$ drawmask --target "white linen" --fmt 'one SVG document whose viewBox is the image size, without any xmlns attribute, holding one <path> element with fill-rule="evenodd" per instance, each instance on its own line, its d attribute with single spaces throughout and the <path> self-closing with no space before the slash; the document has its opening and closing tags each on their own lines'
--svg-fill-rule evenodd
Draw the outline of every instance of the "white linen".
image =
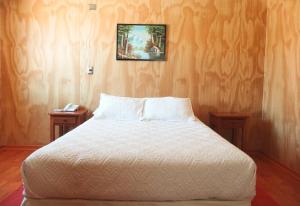
<svg viewBox="0 0 300 206">
<path fill-rule="evenodd" d="M 179 121 L 191 121 L 195 120 L 195 117 L 192 108 L 191 102 L 189 98 L 164 97 L 159 97 L 161 98 L 146 98 L 145 104 L 144 105 L 143 120 L 158 120 Z"/>
<path fill-rule="evenodd" d="M 102 93 L 101 92 L 100 98 L 100 102 L 99 106 L 94 113 L 94 118 L 99 119 L 106 119 L 127 120 L 140 120 L 142 117 L 143 109 L 145 100 L 142 98 L 138 98 L 124 97 L 114 96 Z"/>
<path fill-rule="evenodd" d="M 229 143 L 209 128 L 199 121 L 192 122 L 140 121 L 120 121 L 91 119 L 52 143 L 36 151 L 25 160 L 22 166 L 22 174 L 27 198 L 65 198 L 103 200 L 126 200 L 149 201 L 210 199 L 223 200 L 250 200 L 255 194 L 255 176 L 256 166 L 251 158 L 234 146 Z"/>
<path fill-rule="evenodd" d="M 85 200 L 63 199 L 38 199 L 24 198 L 21 206 L 251 206 L 251 201 L 227 201 L 205 200 L 182 201 L 173 201 L 153 202 L 128 201 L 112 201 L 90 200 Z"/>
</svg>

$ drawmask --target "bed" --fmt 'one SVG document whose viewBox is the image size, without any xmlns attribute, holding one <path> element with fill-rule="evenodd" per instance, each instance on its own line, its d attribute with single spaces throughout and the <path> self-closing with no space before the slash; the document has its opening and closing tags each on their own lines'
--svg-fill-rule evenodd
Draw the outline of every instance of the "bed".
<svg viewBox="0 0 300 206">
<path fill-rule="evenodd" d="M 250 206 L 251 200 L 255 195 L 256 167 L 252 159 L 220 136 L 200 121 L 165 121 L 161 120 L 145 121 L 106 119 L 100 119 L 92 118 L 86 122 L 57 140 L 32 153 L 22 164 L 22 176 L 24 184 L 24 193 L 23 206 L 46 206 L 51 205 L 60 206 L 127 206 L 131 205 L 158 206 Z"/>
<path fill-rule="evenodd" d="M 118 200 L 150 201 L 158 202 L 165 201 L 208 200 L 216 200 L 249 202 L 255 193 L 255 164 L 248 156 L 225 140 L 199 121 L 185 123 L 154 121 L 148 122 L 101 120 L 91 119 L 76 129 L 68 133 L 63 137 L 33 153 L 23 163 L 22 170 L 25 189 L 25 197 L 23 205 L 34 205 L 41 200 L 64 202 L 67 199 L 92 200 L 105 200 L 114 201 Z"/>
</svg>

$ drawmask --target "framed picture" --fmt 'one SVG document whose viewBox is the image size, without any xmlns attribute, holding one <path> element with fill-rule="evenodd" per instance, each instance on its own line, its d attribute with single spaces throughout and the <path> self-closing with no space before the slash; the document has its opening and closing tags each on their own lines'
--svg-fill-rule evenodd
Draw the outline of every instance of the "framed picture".
<svg viewBox="0 0 300 206">
<path fill-rule="evenodd" d="M 117 24 L 117 36 L 116 59 L 119 60 L 124 60 L 147 61 L 162 61 L 166 60 L 166 25 L 162 24 Z"/>
</svg>

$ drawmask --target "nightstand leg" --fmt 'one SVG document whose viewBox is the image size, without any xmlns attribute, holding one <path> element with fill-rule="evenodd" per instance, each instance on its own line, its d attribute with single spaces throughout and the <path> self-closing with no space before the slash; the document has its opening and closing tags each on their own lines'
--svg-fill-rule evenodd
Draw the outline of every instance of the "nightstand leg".
<svg viewBox="0 0 300 206">
<path fill-rule="evenodd" d="M 64 125 L 60 124 L 59 127 L 59 137 L 63 135 L 64 133 Z"/>
<path fill-rule="evenodd" d="M 241 136 L 240 134 L 241 142 L 241 148 L 240 146 L 241 150 L 245 151 L 244 150 L 244 128 L 241 128 Z"/>
<path fill-rule="evenodd" d="M 55 126 L 53 121 L 51 118 L 50 123 L 50 142 L 54 141 L 55 139 Z"/>
<path fill-rule="evenodd" d="M 243 131 L 243 129 L 236 128 L 235 130 L 234 128 L 233 143 L 233 144 L 237 146 L 238 148 L 242 150 L 242 144 L 243 134 L 239 132 L 241 131 L 239 130 Z"/>
<path fill-rule="evenodd" d="M 232 139 L 232 144 L 238 147 L 237 142 L 237 134 L 236 129 L 233 128 L 232 130 L 233 134 Z"/>
<path fill-rule="evenodd" d="M 215 125 L 214 128 L 215 132 L 217 132 L 220 136 L 221 134 L 221 127 L 219 125 Z"/>
</svg>

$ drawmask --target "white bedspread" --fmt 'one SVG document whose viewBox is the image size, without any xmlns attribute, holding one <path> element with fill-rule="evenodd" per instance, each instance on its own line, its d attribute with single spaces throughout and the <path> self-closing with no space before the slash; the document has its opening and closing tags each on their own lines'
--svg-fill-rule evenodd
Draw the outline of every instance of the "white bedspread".
<svg viewBox="0 0 300 206">
<path fill-rule="evenodd" d="M 232 145 L 199 121 L 195 122 L 179 122 L 153 121 L 149 122 L 133 121 L 96 120 L 92 119 L 50 144 L 36 151 L 25 160 L 22 167 L 22 172 L 26 195 L 30 198 L 67 198 L 105 200 L 127 200 L 150 201 L 181 200 L 209 199 L 228 200 L 249 200 L 255 195 L 256 167 L 252 159 Z"/>
</svg>

